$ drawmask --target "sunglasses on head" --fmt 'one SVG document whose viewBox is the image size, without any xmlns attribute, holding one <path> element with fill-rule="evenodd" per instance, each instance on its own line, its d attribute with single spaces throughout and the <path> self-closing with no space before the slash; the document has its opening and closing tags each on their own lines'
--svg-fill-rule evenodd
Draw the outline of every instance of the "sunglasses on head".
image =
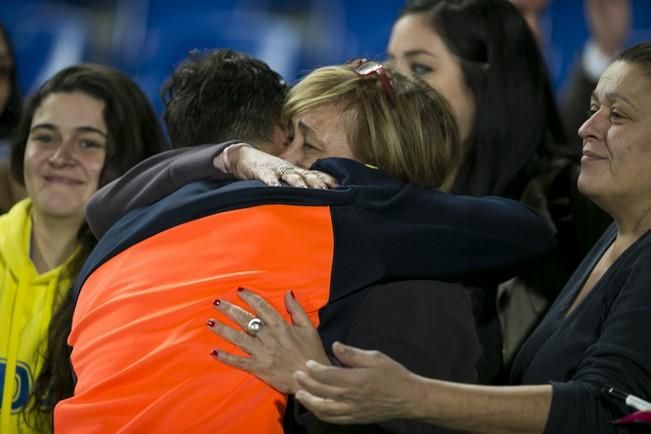
<svg viewBox="0 0 651 434">
<path fill-rule="evenodd" d="M 363 79 L 365 79 L 377 77 L 381 85 L 385 95 L 392 105 L 394 107 L 396 107 L 396 98 L 394 89 L 390 79 L 387 74 L 382 64 L 380 63 L 363 58 L 361 59 L 356 59 L 348 62 L 348 64 L 355 65 L 354 72 Z"/>
</svg>

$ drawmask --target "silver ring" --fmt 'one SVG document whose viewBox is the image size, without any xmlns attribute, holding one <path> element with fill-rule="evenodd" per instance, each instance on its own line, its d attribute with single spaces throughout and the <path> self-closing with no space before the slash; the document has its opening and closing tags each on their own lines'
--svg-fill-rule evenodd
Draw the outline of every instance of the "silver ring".
<svg viewBox="0 0 651 434">
<path fill-rule="evenodd" d="M 291 165 L 287 164 L 284 164 L 280 166 L 276 169 L 277 176 L 282 179 L 286 172 L 287 172 L 291 170 L 296 170 L 294 169 L 296 168 Z"/>
<path fill-rule="evenodd" d="M 252 336 L 255 337 L 264 324 L 262 320 L 259 318 L 255 317 L 249 321 L 247 325 L 247 333 Z"/>
</svg>

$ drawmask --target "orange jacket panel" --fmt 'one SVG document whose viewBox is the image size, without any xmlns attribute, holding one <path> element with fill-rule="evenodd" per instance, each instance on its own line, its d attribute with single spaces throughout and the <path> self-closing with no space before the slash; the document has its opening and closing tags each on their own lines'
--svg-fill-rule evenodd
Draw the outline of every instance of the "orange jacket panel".
<svg viewBox="0 0 651 434">
<path fill-rule="evenodd" d="M 147 432 L 240 434 L 245 433 L 281 433 L 286 397 L 250 374 L 228 367 L 213 359 L 209 353 L 214 347 L 235 353 L 234 347 L 215 335 L 205 324 L 209 318 L 225 319 L 212 306 L 212 300 L 219 298 L 242 304 L 236 294 L 239 285 L 259 292 L 290 320 L 283 303 L 283 295 L 291 288 L 314 322 L 318 323 L 317 311 L 328 301 L 334 245 L 329 207 L 266 205 L 219 213 L 176 226 L 134 245 L 112 258 L 95 271 L 85 283 L 77 304 L 69 344 L 73 346 L 72 363 L 78 378 L 74 397 L 59 403 L 54 414 L 56 433 L 143 433 Z"/>
</svg>

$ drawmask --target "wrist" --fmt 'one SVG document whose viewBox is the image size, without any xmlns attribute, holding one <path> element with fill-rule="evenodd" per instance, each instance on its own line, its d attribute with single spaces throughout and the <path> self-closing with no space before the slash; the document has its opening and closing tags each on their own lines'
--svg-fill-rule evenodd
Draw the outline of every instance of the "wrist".
<svg viewBox="0 0 651 434">
<path fill-rule="evenodd" d="M 431 420 L 432 414 L 432 410 L 436 410 L 436 404 L 430 401 L 435 397 L 431 390 L 431 381 L 410 372 L 407 383 L 408 389 L 408 399 L 403 402 L 400 410 L 401 418 L 419 420 Z"/>
<path fill-rule="evenodd" d="M 213 165 L 219 170 L 223 172 L 228 174 L 233 173 L 234 169 L 237 165 L 241 148 L 246 147 L 250 147 L 252 146 L 246 143 L 240 142 L 228 146 L 223 150 L 221 154 L 214 158 Z"/>
</svg>

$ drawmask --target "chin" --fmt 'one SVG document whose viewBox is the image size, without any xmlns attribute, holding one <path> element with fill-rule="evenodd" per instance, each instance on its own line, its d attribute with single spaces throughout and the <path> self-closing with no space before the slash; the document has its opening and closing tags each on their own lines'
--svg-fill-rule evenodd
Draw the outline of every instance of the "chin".
<svg viewBox="0 0 651 434">
<path fill-rule="evenodd" d="M 602 189 L 603 183 L 603 177 L 598 176 L 598 174 L 592 174 L 582 169 L 579 175 L 577 182 L 577 186 L 580 193 L 590 198 L 594 196 L 598 196 Z"/>
<path fill-rule="evenodd" d="M 79 203 L 64 202 L 58 201 L 46 201 L 43 203 L 35 204 L 35 206 L 42 215 L 47 217 L 61 219 L 84 217 L 84 205 Z"/>
</svg>

